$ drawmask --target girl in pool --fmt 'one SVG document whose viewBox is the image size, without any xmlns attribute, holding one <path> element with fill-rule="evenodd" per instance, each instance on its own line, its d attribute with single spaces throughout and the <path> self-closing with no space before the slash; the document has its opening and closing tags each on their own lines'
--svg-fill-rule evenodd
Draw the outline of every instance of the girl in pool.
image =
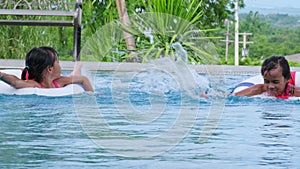
<svg viewBox="0 0 300 169">
<path fill-rule="evenodd" d="M 0 79 L 5 82 L 17 89 L 22 88 L 30 87 L 47 88 L 56 88 L 63 87 L 69 84 L 77 83 L 82 84 L 86 91 L 93 91 L 91 84 L 87 77 L 80 75 L 75 74 L 71 76 L 61 76 L 61 68 L 59 64 L 57 52 L 53 48 L 47 47 L 41 47 L 37 48 L 32 48 L 27 54 L 25 63 L 26 67 L 23 70 L 22 74 L 21 79 L 13 75 L 6 74 L 0 72 Z"/>
<path fill-rule="evenodd" d="M 261 75 L 263 76 L 264 80 L 264 84 L 260 84 L 254 85 L 248 88 L 234 94 L 236 96 L 252 96 L 256 95 L 263 94 L 263 93 L 269 96 L 274 96 L 278 98 L 286 99 L 290 96 L 294 96 L 299 97 L 300 95 L 300 89 L 299 87 L 295 87 L 295 72 L 290 72 L 290 68 L 288 63 L 286 59 L 284 57 L 280 56 L 272 56 L 264 61 L 261 68 Z"/>
<path fill-rule="evenodd" d="M 257 84 L 236 93 L 232 94 L 232 93 L 227 95 L 244 96 L 252 96 L 256 95 L 265 94 L 269 96 L 272 96 L 283 99 L 287 99 L 291 96 L 293 96 L 300 97 L 300 89 L 299 87 L 295 87 L 295 72 L 290 72 L 290 68 L 288 63 L 286 59 L 284 57 L 280 56 L 272 56 L 264 61 L 261 68 L 261 76 L 262 74 L 264 80 L 264 84 Z M 204 92 L 203 92 L 199 95 L 206 98 L 209 96 Z M 221 94 L 219 95 L 223 96 L 225 95 Z"/>
</svg>

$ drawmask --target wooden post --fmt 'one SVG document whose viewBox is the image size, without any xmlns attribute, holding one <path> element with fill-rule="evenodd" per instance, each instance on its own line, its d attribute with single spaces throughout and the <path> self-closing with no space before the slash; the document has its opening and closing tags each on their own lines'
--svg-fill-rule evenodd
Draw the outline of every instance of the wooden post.
<svg viewBox="0 0 300 169">
<path fill-rule="evenodd" d="M 235 0 L 235 55 L 234 60 L 235 66 L 238 66 L 239 64 L 239 23 L 238 8 L 238 0 Z"/>
</svg>

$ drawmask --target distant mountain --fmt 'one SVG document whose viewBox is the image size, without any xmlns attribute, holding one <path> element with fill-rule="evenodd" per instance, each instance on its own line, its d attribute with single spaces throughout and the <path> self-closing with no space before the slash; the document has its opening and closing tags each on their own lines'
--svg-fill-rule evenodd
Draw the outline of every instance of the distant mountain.
<svg viewBox="0 0 300 169">
<path fill-rule="evenodd" d="M 239 12 L 242 13 L 249 13 L 250 11 L 257 12 L 260 14 L 265 14 L 263 15 L 270 14 L 286 14 L 294 16 L 300 16 L 300 8 L 296 8 L 290 7 L 291 8 L 286 7 L 280 8 L 272 8 L 256 7 L 258 8 L 254 8 L 240 9 Z"/>
<path fill-rule="evenodd" d="M 239 10 L 239 13 L 248 13 L 251 11 L 256 12 L 256 11 L 260 13 L 261 14 L 285 14 L 297 16 L 300 16 L 300 1 L 298 0 L 244 0 L 245 4 L 245 8 Z"/>
<path fill-rule="evenodd" d="M 272 27 L 287 28 L 292 28 L 299 27 L 300 25 L 300 15 L 292 15 L 294 16 L 287 14 L 278 14 L 280 13 L 272 14 L 274 13 L 262 14 L 260 12 L 258 16 L 261 22 L 267 23 L 271 25 Z M 239 16 L 240 21 L 242 21 L 246 19 L 248 17 L 249 13 L 240 13 Z"/>
</svg>

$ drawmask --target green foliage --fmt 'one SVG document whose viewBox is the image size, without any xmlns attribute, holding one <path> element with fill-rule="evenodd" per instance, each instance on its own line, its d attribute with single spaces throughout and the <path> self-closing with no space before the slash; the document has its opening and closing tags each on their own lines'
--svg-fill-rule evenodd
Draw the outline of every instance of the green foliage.
<svg viewBox="0 0 300 169">
<path fill-rule="evenodd" d="M 16 26 L 0 25 L 0 34 L 1 44 L 0 51 L 1 53 L 0 58 L 5 59 L 24 59 L 26 54 L 30 49 L 34 47 L 45 46 L 52 46 L 59 52 L 60 56 L 72 56 L 73 52 L 73 27 L 62 27 L 22 26 Z M 1 15 L 0 19 L 5 20 L 10 20 L 14 19 L 21 20 L 42 20 L 52 20 L 71 19 L 66 17 L 32 16 L 11 16 Z M 66 5 L 52 5 L 48 4 L 43 6 L 39 6 L 32 2 L 32 0 L 25 1 L 18 1 L 19 6 L 16 8 L 21 9 L 30 9 L 28 8 L 35 9 L 40 8 L 47 9 L 56 10 L 56 8 L 61 8 L 65 9 Z M 16 3 L 10 2 L 6 5 L 5 9 L 13 9 Z M 60 4 L 63 2 L 57 0 L 47 1 L 52 4 Z M 74 10 L 75 5 L 68 6 L 69 10 Z M 0 8 L 3 8 L 3 6 L 6 2 L 1 4 Z M 70 0 L 66 0 L 64 3 L 70 2 Z"/>
<path fill-rule="evenodd" d="M 262 25 L 266 25 L 266 23 L 261 23 L 263 24 L 258 24 L 261 29 L 256 31 L 253 31 L 254 36 L 253 37 L 254 44 L 253 45 L 249 45 L 249 50 L 251 50 L 250 56 L 256 58 L 262 58 L 260 57 L 266 58 L 271 56 L 276 55 L 284 56 L 293 54 L 298 53 L 300 52 L 300 45 L 296 45 L 300 43 L 300 36 L 299 38 L 300 29 L 299 27 L 291 28 L 285 28 L 281 27 L 271 28 L 271 26 L 270 25 L 266 26 L 260 26 Z M 246 30 L 247 29 L 244 30 L 248 32 L 252 30 Z"/>
<path fill-rule="evenodd" d="M 184 20 L 189 21 L 187 25 L 181 27 L 179 32 L 183 33 L 185 31 L 185 35 L 192 30 L 196 30 L 194 41 L 201 36 L 201 38 L 206 37 L 215 37 L 215 31 L 210 31 L 204 32 L 199 30 L 205 30 L 213 28 L 218 28 L 223 26 L 222 22 L 225 18 L 229 18 L 233 12 L 233 5 L 236 0 L 226 0 L 217 2 L 209 0 L 182 0 L 178 1 L 172 0 L 156 0 L 152 1 L 148 0 L 126 0 L 126 5 L 129 16 L 132 16 L 136 13 L 142 12 L 159 11 L 164 13 L 171 14 Z M 0 58 L 6 58 L 23 59 L 25 55 L 32 47 L 41 46 L 51 46 L 57 49 L 62 59 L 71 60 L 73 45 L 73 29 L 70 27 L 50 27 L 6 26 L 0 26 L 1 40 L 2 44 L 0 49 L 1 53 Z M 82 34 L 82 46 L 91 39 L 93 39 L 96 32 L 109 23 L 119 19 L 115 0 L 85 0 L 83 3 Z M 100 61 L 126 61 L 132 53 L 127 50 L 124 39 L 121 37 L 117 44 L 112 44 L 112 47 L 107 51 L 106 55 L 94 59 Z M 168 45 L 179 40 L 179 34 L 170 37 L 158 36 L 156 38 L 160 44 L 154 47 L 149 41 L 149 39 L 142 34 L 138 34 L 135 38 L 139 50 L 144 51 L 158 46 L 162 46 L 167 50 L 159 49 L 164 53 L 169 50 Z M 200 62 L 196 55 L 190 52 L 195 49 L 195 44 L 189 42 L 182 45 L 186 48 L 190 55 L 190 61 L 195 62 Z M 2 17 L 13 18 L 10 16 L 0 16 L 0 19 L 5 19 Z M 50 17 L 55 20 L 59 20 L 59 17 Z M 240 0 L 240 6 L 243 6 L 243 0 Z M 28 19 L 29 17 L 20 16 L 24 19 Z M 33 17 L 35 20 L 39 17 Z M 104 40 L 100 42 L 106 43 Z M 90 59 L 81 57 L 83 59 Z"/>
<path fill-rule="evenodd" d="M 208 29 L 220 27 L 224 27 L 224 23 L 223 23 L 225 19 L 234 20 L 234 15 L 233 17 L 234 12 L 235 2 L 237 0 L 221 0 L 217 1 L 213 0 L 202 0 L 202 2 L 203 2 L 201 7 L 203 11 L 203 16 L 205 17 L 200 18 L 198 26 L 203 29 L 203 28 Z M 245 7 L 244 0 L 238 0 L 239 7 L 241 8 Z"/>
<path fill-rule="evenodd" d="M 143 39 L 139 45 L 139 51 L 145 51 L 143 52 L 139 52 L 143 62 L 153 59 L 165 56 L 174 56 L 176 52 L 183 52 L 187 51 L 187 54 L 182 53 L 180 57 L 188 57 L 193 62 L 198 63 L 202 61 L 199 55 L 210 58 L 212 53 L 205 52 L 197 43 L 197 42 L 201 41 L 201 43 L 210 43 L 206 40 L 210 37 L 204 37 L 204 33 L 198 28 L 193 28 L 194 24 L 202 17 L 203 13 L 201 6 L 202 6 L 202 1 L 193 0 L 189 1 L 181 0 L 149 0 L 145 2 L 146 10 L 152 13 L 136 16 L 132 24 L 129 28 L 129 32 L 135 34 Z M 187 55 L 189 56 L 182 56 Z"/>
<path fill-rule="evenodd" d="M 190 22 L 190 24 L 193 24 L 197 22 L 203 15 L 202 5 L 203 1 L 201 0 L 200 1 L 196 0 L 187 1 L 185 0 L 146 0 L 144 4 L 146 8 L 146 12 L 147 11 L 154 13 L 161 13 L 168 14 L 179 17 Z"/>
<path fill-rule="evenodd" d="M 258 63 L 257 60 L 264 60 L 264 59 L 274 55 L 281 56 L 292 55 L 290 54 L 300 53 L 300 46 L 298 45 L 300 42 L 300 27 L 294 26 L 287 27 L 280 24 L 274 24 L 277 23 L 283 23 L 283 22 L 287 25 L 296 25 L 295 18 L 300 19 L 300 17 L 291 16 L 279 14 L 261 15 L 257 13 L 250 12 L 249 14 L 245 15 L 241 15 L 240 19 L 239 32 L 253 33 L 248 40 L 253 41 L 253 44 L 248 44 L 247 46 L 249 50 L 249 54 L 248 58 L 251 60 L 244 62 L 241 59 L 240 64 L 249 65 L 255 65 Z M 225 42 L 217 42 L 216 45 L 220 48 L 219 52 L 220 56 L 225 56 Z M 234 46 L 232 42 L 229 46 L 229 58 L 234 58 Z M 230 32 L 234 32 L 234 28 L 235 27 L 231 26 Z M 229 39 L 234 39 L 234 35 L 232 34 Z M 240 56 L 242 49 L 240 45 Z M 243 39 L 240 35 L 240 41 Z M 225 58 L 222 58 L 224 64 Z M 233 63 L 229 62 L 229 64 L 235 64 Z M 268 21 L 269 23 L 265 22 Z"/>
<path fill-rule="evenodd" d="M 210 30 L 203 31 L 193 27 L 192 21 L 188 21 L 181 18 L 166 14 L 162 13 L 145 13 L 135 18 L 132 25 L 128 28 L 129 32 L 140 37 L 143 37 L 143 41 L 138 44 L 139 48 L 138 52 L 142 58 L 143 62 L 158 58 L 167 56 L 174 57 L 174 59 L 178 59 L 179 56 L 183 60 L 188 60 L 195 63 L 209 63 L 216 62 L 215 58 L 214 60 L 215 50 L 214 46 L 209 40 L 216 37 L 209 37 L 205 36 L 205 32 Z"/>
<path fill-rule="evenodd" d="M 187 21 L 187 24 L 183 24 L 179 29 L 174 29 L 177 31 L 171 35 L 166 32 L 166 26 L 173 21 L 163 20 L 158 18 L 152 26 L 156 25 L 158 28 L 149 27 L 155 43 L 150 42 L 150 38 L 146 36 L 144 32 L 140 32 L 127 29 L 135 35 L 135 40 L 137 47 L 137 51 L 133 53 L 127 50 L 124 40 L 120 39 L 117 45 L 111 47 L 110 50 L 104 49 L 98 57 L 97 61 L 122 61 L 126 60 L 133 55 L 139 55 L 138 57 L 143 58 L 139 61 L 144 61 L 162 56 L 171 55 L 174 49 L 169 47 L 174 43 L 180 41 L 180 36 L 184 35 L 187 36 L 194 41 L 199 41 L 195 44 L 194 42 L 180 43 L 186 51 L 187 50 L 191 62 L 199 63 L 204 62 L 199 59 L 199 55 L 192 52 L 199 48 L 204 48 L 205 45 L 199 43 L 206 42 L 207 46 L 212 47 L 211 41 L 220 38 L 216 33 L 216 28 L 213 32 L 210 28 L 215 28 L 223 26 L 222 21 L 232 15 L 235 0 L 218 1 L 218 3 L 208 0 L 156 0 L 135 1 L 131 0 L 127 0 L 126 3 L 127 10 L 130 17 L 134 16 L 135 11 L 140 12 L 143 10 L 144 12 L 157 13 L 157 17 L 162 13 L 171 15 L 169 16 L 181 18 L 177 20 Z M 84 37 L 88 37 L 84 40 L 89 47 L 89 41 L 93 41 L 95 40 L 94 36 L 98 37 L 102 33 L 93 31 L 99 30 L 104 27 L 113 19 L 118 19 L 116 9 L 112 7 L 112 0 L 106 1 L 86 1 L 86 6 L 89 6 L 90 14 L 84 15 L 83 19 L 85 24 Z M 209 49 L 211 55 L 217 56 L 215 50 Z M 110 10 L 111 14 L 109 15 L 102 15 L 106 10 Z M 243 0 L 240 0 L 240 6 L 243 7 Z M 194 33 L 188 35 L 185 31 L 189 31 Z M 104 50 L 108 52 L 103 55 L 103 53 Z M 88 60 L 92 58 L 90 58 L 80 58 Z M 100 30 L 105 32 L 105 28 Z M 108 20 L 108 16 L 112 16 Z M 132 27 L 137 27 L 137 24 Z M 96 16 L 103 16 L 101 17 L 94 17 Z M 204 30 L 210 30 L 210 31 L 202 31 Z M 178 23 L 179 26 L 182 23 Z"/>
<path fill-rule="evenodd" d="M 292 61 L 288 61 L 289 65 L 292 67 L 300 67 L 300 63 Z"/>
<path fill-rule="evenodd" d="M 262 62 L 263 62 L 263 59 L 257 58 L 245 57 L 241 57 L 239 60 L 239 65 L 255 66 L 261 66 Z M 234 56 L 232 55 L 233 56 L 229 56 L 227 63 L 225 59 L 226 58 L 221 58 L 220 61 L 221 59 L 221 64 L 232 65 L 234 65 Z"/>
<path fill-rule="evenodd" d="M 129 53 L 123 50 L 126 44 L 122 43 L 123 35 L 123 31 L 122 27 L 136 37 L 138 37 L 136 41 L 137 49 L 134 54 L 138 62 L 146 62 L 163 57 L 170 57 L 175 60 L 180 59 L 196 63 L 218 63 L 216 56 L 214 45 L 210 41 L 211 37 L 206 37 L 204 33 L 205 32 L 198 29 L 194 29 L 193 25 L 189 22 L 178 17 L 162 13 L 143 13 L 132 16 L 131 25 L 129 26 L 122 25 L 118 22 L 113 22 L 104 26 L 92 36 L 83 48 L 82 53 L 82 57 L 90 61 L 124 61 L 129 57 Z"/>
<path fill-rule="evenodd" d="M 87 38 L 89 38 L 98 30 L 103 26 L 110 23 L 115 20 L 119 20 L 118 13 L 116 5 L 116 0 L 86 0 L 84 1 L 83 2 L 83 19 L 82 17 L 83 23 L 83 42 L 85 42 Z M 135 10 L 140 7 L 142 6 L 142 1 L 138 0 L 126 0 L 126 7 L 129 15 L 130 15 L 134 14 Z"/>
<path fill-rule="evenodd" d="M 283 27 L 288 28 L 293 27 L 297 27 L 299 23 L 299 16 L 291 16 L 287 14 L 268 14 L 260 17 L 261 22 L 268 23 L 274 27 Z"/>
<path fill-rule="evenodd" d="M 126 0 L 126 6 L 128 14 L 132 15 L 136 13 L 147 12 L 156 12 L 154 11 L 170 14 L 178 17 L 182 17 L 189 21 L 195 20 L 191 24 L 196 24 L 196 26 L 202 29 L 209 29 L 218 27 L 223 25 L 222 23 L 224 19 L 232 18 L 235 0 L 224 0 L 216 2 L 209 0 L 178 0 L 161 0 Z M 116 7 L 115 0 L 84 0 L 83 3 L 83 24 L 84 32 L 83 30 L 84 37 L 88 38 L 89 37 L 104 25 L 109 23 L 114 20 L 118 20 L 118 13 Z M 239 0 L 239 5 L 241 8 L 244 7 L 244 0 Z M 203 17 L 196 17 L 200 15 Z"/>
<path fill-rule="evenodd" d="M 248 65 L 257 66 L 261 66 L 261 65 L 263 61 L 261 59 L 257 58 L 243 57 L 239 60 L 240 65 Z"/>
<path fill-rule="evenodd" d="M 72 28 L 60 27 L 40 27 L 18 26 L 0 26 L 1 41 L 1 45 L 0 52 L 1 53 L 0 58 L 5 59 L 24 59 L 26 54 L 30 49 L 34 47 L 45 46 L 52 46 L 58 51 L 61 56 L 72 56 L 73 46 L 73 36 L 67 36 L 73 34 Z"/>
</svg>

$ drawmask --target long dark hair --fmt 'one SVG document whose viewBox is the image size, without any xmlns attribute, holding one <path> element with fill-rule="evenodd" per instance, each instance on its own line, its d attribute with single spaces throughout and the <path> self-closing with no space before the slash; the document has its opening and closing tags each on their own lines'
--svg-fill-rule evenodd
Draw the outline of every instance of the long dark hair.
<svg viewBox="0 0 300 169">
<path fill-rule="evenodd" d="M 32 79 L 38 82 L 41 82 L 42 78 L 43 72 L 47 67 L 53 67 L 54 63 L 57 59 L 58 56 L 56 51 L 53 48 L 49 47 L 43 46 L 41 47 L 32 49 L 27 53 L 25 61 L 25 67 L 23 70 L 21 77 L 23 80 L 27 80 Z"/>
<path fill-rule="evenodd" d="M 270 70 L 278 68 L 280 66 L 282 70 L 282 74 L 285 79 L 289 80 L 291 77 L 290 72 L 290 68 L 288 62 L 285 58 L 286 57 L 278 56 L 272 56 L 264 61 L 261 68 L 261 72 L 262 76 L 267 72 L 271 71 Z"/>
</svg>

